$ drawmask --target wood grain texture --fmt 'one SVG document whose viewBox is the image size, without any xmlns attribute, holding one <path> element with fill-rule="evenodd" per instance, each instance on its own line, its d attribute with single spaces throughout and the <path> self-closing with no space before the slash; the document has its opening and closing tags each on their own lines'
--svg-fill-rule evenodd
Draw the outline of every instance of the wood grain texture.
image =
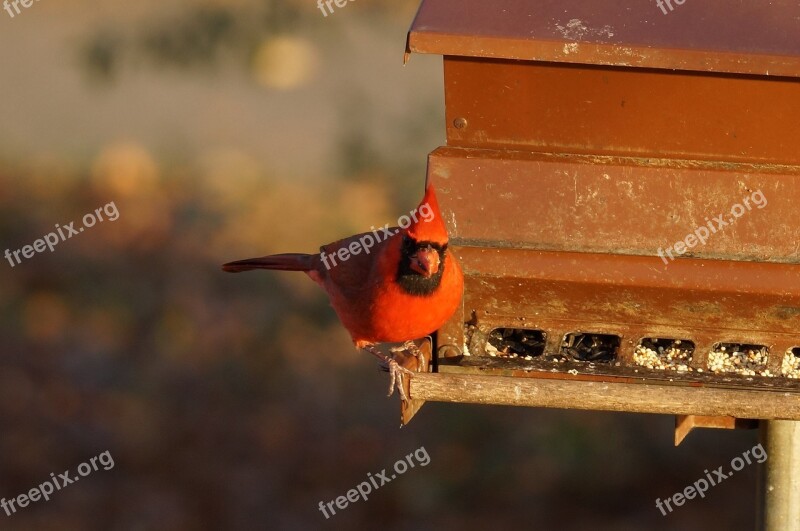
<svg viewBox="0 0 800 531">
<path fill-rule="evenodd" d="M 441 374 L 416 374 L 410 381 L 410 397 L 415 400 L 573 409 L 682 415 L 730 416 L 739 418 L 800 420 L 800 398 L 797 394 L 778 391 L 772 392 L 703 387 L 683 387 L 648 384 L 632 384 L 524 378 Z"/>
</svg>

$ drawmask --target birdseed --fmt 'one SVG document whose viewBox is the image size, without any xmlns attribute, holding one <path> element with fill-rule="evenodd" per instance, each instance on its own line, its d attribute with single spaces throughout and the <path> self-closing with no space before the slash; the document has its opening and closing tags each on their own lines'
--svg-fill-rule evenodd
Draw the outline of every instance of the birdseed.
<svg viewBox="0 0 800 531">
<path fill-rule="evenodd" d="M 708 360 L 708 369 L 714 373 L 731 373 L 748 376 L 753 376 L 757 375 L 770 377 L 774 376 L 767 368 L 768 355 L 765 348 L 755 345 L 722 345 L 709 353 Z"/>
<path fill-rule="evenodd" d="M 640 366 L 650 369 L 683 372 L 691 372 L 694 370 L 690 365 L 694 348 L 690 342 L 687 342 L 658 339 L 652 340 L 643 340 L 634 351 L 634 362 Z"/>
<path fill-rule="evenodd" d="M 796 379 L 800 378 L 800 348 L 796 348 L 787 350 L 782 361 L 781 374 L 786 377 Z"/>
</svg>

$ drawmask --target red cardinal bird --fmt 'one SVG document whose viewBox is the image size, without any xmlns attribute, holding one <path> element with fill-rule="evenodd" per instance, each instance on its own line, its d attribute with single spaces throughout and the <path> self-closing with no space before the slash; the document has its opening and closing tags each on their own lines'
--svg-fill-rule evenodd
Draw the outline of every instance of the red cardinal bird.
<svg viewBox="0 0 800 531">
<path fill-rule="evenodd" d="M 448 237 L 433 187 L 429 185 L 422 201 L 417 208 L 398 222 L 406 227 L 388 227 L 357 235 L 322 246 L 319 254 L 281 254 L 237 261 L 222 265 L 225 271 L 238 272 L 256 269 L 267 269 L 305 272 L 327 292 L 333 307 L 358 349 L 363 348 L 388 364 L 390 375 L 389 396 L 396 385 L 402 400 L 406 399 L 402 384 L 403 374 L 413 374 L 376 348 L 376 343 L 403 342 L 403 348 L 420 358 L 420 367 L 423 367 L 421 354 L 412 340 L 426 336 L 439 328 L 453 315 L 461 300 L 463 289 L 463 275 L 456 257 L 448 251 Z"/>
</svg>

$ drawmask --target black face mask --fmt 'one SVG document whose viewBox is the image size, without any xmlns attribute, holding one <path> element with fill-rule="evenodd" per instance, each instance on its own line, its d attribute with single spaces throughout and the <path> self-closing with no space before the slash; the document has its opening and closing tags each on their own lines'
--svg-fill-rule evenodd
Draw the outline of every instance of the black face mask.
<svg viewBox="0 0 800 531">
<path fill-rule="evenodd" d="M 446 256 L 447 244 L 442 245 L 427 241 L 417 242 L 409 237 L 404 235 L 401 251 L 401 258 L 397 273 L 396 280 L 403 291 L 411 295 L 422 296 L 428 296 L 434 293 L 438 288 L 441 282 L 446 260 Z M 433 275 L 429 277 L 425 277 L 411 268 L 411 258 L 419 250 L 427 247 L 435 249 L 439 256 L 439 266 L 437 272 Z"/>
</svg>

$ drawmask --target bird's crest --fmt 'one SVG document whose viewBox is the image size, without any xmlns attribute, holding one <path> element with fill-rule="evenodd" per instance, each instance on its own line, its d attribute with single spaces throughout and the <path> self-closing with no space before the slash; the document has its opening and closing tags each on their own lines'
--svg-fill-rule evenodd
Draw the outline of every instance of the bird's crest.
<svg viewBox="0 0 800 531">
<path fill-rule="evenodd" d="M 418 242 L 426 241 L 435 243 L 444 244 L 448 242 L 448 236 L 443 217 L 442 217 L 434 188 L 432 184 L 428 184 L 424 197 L 416 209 L 417 218 L 416 222 L 412 220 L 411 225 L 407 228 L 408 235 Z"/>
</svg>

